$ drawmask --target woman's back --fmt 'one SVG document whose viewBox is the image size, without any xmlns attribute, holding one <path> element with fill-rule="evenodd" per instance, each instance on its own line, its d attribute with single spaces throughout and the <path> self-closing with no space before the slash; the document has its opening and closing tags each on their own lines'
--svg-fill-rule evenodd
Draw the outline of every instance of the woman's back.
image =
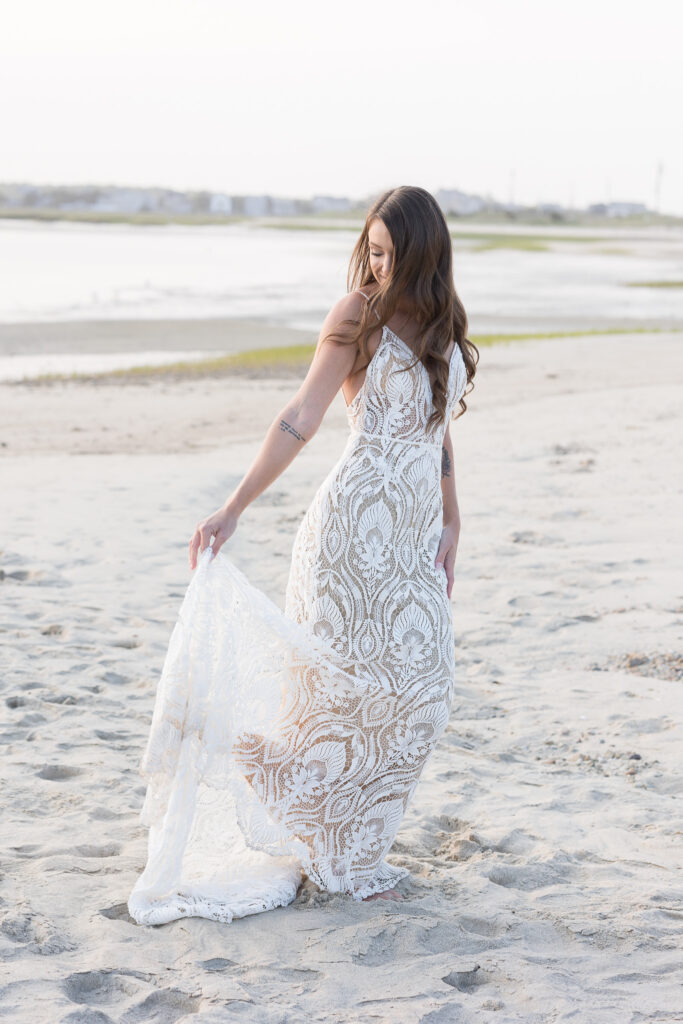
<svg viewBox="0 0 683 1024">
<path fill-rule="evenodd" d="M 466 388 L 466 370 L 459 346 L 455 344 L 450 355 L 447 412 L 444 422 L 427 426 L 433 407 L 431 382 L 426 368 L 405 342 L 385 325 L 378 346 L 367 367 L 363 383 L 348 407 L 349 422 L 353 430 L 396 440 L 428 443 L 435 446 L 440 456 L 440 447 L 452 410 Z"/>
</svg>

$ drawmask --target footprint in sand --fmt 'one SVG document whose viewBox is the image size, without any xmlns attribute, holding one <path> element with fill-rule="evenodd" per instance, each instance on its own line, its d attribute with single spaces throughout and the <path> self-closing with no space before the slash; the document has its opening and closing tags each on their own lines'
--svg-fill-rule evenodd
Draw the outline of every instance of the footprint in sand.
<svg viewBox="0 0 683 1024">
<path fill-rule="evenodd" d="M 12 696 L 5 699 L 7 700 L 5 701 L 7 708 L 14 709 L 24 707 L 27 703 L 26 699 L 21 696 Z"/>
<path fill-rule="evenodd" d="M 82 775 L 85 769 L 64 765 L 46 765 L 41 770 L 36 773 L 37 777 L 51 781 L 62 781 Z"/>
<path fill-rule="evenodd" d="M 72 1011 L 60 1019 L 60 1024 L 115 1024 L 114 1020 L 107 1014 L 101 1011 L 88 1008 L 86 1009 Z"/>
<path fill-rule="evenodd" d="M 41 848 L 39 844 L 32 843 L 9 847 L 17 856 L 33 857 L 37 851 Z"/>
<path fill-rule="evenodd" d="M 120 846 L 115 843 L 108 843 L 103 845 L 85 844 L 75 847 L 74 851 L 77 855 L 85 857 L 102 858 L 118 856 L 120 852 Z"/>
<path fill-rule="evenodd" d="M 141 1024 L 146 1021 L 173 1024 L 187 1015 L 199 1012 L 201 997 L 190 996 L 180 990 L 168 989 L 153 992 L 143 1001 L 129 1010 L 118 1018 L 120 1024 Z"/>
<path fill-rule="evenodd" d="M 236 962 L 226 958 L 216 957 L 205 961 L 199 962 L 198 966 L 208 971 L 221 971 L 233 966 L 237 966 Z"/>
<path fill-rule="evenodd" d="M 485 972 L 482 972 L 480 966 L 478 965 L 467 971 L 453 971 L 442 978 L 442 981 L 462 992 L 467 993 L 474 991 L 478 987 L 488 983 L 489 979 Z"/>
<path fill-rule="evenodd" d="M 114 1020 L 108 1015 L 102 1011 L 89 1009 L 77 1010 L 72 1011 L 60 1019 L 60 1024 L 115 1024 Z"/>
<path fill-rule="evenodd" d="M 129 682 L 129 677 L 123 675 L 112 671 L 107 671 L 100 678 L 106 682 L 115 685 L 122 685 Z"/>
<path fill-rule="evenodd" d="M 104 741 L 112 743 L 116 743 L 122 740 L 130 739 L 130 733 L 126 730 L 115 732 L 97 729 L 94 731 L 96 737 Z"/>
<path fill-rule="evenodd" d="M 0 569 L 0 579 L 11 579 L 23 582 L 30 578 L 30 573 L 27 571 L 17 571 L 8 573 Z"/>
<path fill-rule="evenodd" d="M 79 699 L 71 694 L 49 694 L 40 698 L 43 702 L 67 705 L 73 705 L 78 703 Z"/>
<path fill-rule="evenodd" d="M 20 948 L 22 954 L 28 952 L 46 956 L 59 954 L 73 950 L 76 946 L 67 935 L 59 933 L 53 924 L 46 918 L 35 912 L 30 905 L 25 904 L 6 913 L 0 922 L 0 933 Z"/>
<path fill-rule="evenodd" d="M 123 921 L 135 925 L 136 923 L 130 915 L 128 911 L 127 903 L 117 903 L 99 910 L 99 914 L 109 920 Z"/>
<path fill-rule="evenodd" d="M 94 808 L 89 815 L 90 820 L 107 821 L 117 820 L 126 816 L 124 812 L 116 812 L 105 806 Z"/>
<path fill-rule="evenodd" d="M 107 971 L 93 970 L 71 974 L 62 982 L 62 988 L 66 995 L 72 1002 L 91 1005 L 119 1003 L 122 997 L 129 997 L 139 994 L 141 990 L 141 982 L 115 970 Z"/>
<path fill-rule="evenodd" d="M 442 830 L 436 836 L 437 844 L 434 852 L 437 857 L 456 862 L 467 860 L 477 854 L 481 854 L 490 847 L 483 838 L 473 831 L 468 823 L 460 819 L 443 815 L 437 820 Z"/>
<path fill-rule="evenodd" d="M 465 838 L 449 837 L 440 844 L 436 851 L 437 856 L 444 858 L 448 860 L 460 862 L 468 859 L 474 855 L 482 853 L 482 848 L 476 843 Z"/>
<path fill-rule="evenodd" d="M 538 838 L 519 829 L 513 829 L 492 846 L 495 851 L 517 855 L 530 853 L 537 844 Z"/>
<path fill-rule="evenodd" d="M 525 865 L 499 865 L 489 870 L 487 876 L 491 882 L 502 887 L 526 891 L 531 891 L 549 886 L 561 884 L 568 880 L 569 872 L 568 865 L 564 865 L 560 868 L 551 863 L 533 863 Z"/>
<path fill-rule="evenodd" d="M 458 918 L 458 925 L 465 931 L 480 936 L 490 938 L 497 938 L 506 930 L 504 925 L 500 925 L 495 921 L 488 920 L 483 918 L 466 916 L 462 916 Z"/>
</svg>

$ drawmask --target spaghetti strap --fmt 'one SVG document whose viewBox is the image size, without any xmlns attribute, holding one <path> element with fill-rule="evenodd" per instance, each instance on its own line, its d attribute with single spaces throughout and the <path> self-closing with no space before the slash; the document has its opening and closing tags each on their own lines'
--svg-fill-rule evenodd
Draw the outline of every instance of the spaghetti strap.
<svg viewBox="0 0 683 1024">
<path fill-rule="evenodd" d="M 359 293 L 367 300 L 369 300 L 369 296 L 365 293 L 358 289 Z M 380 318 L 379 314 L 375 311 L 374 310 L 376 318 L 379 320 Z"/>
</svg>

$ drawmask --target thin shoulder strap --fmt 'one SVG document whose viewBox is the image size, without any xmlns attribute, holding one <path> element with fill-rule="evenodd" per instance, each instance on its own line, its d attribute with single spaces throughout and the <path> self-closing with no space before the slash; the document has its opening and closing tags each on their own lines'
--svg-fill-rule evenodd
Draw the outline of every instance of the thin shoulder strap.
<svg viewBox="0 0 683 1024">
<path fill-rule="evenodd" d="M 365 293 L 358 289 L 359 293 L 367 300 L 369 300 L 369 296 Z M 378 320 L 380 319 L 379 315 L 375 310 L 375 314 Z"/>
</svg>

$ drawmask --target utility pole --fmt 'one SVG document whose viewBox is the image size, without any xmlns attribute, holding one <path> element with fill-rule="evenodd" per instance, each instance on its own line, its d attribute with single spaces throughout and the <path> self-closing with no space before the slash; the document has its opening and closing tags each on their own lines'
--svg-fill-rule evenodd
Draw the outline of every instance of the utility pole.
<svg viewBox="0 0 683 1024">
<path fill-rule="evenodd" d="M 509 185 L 509 203 L 512 207 L 514 205 L 515 183 L 515 171 L 513 168 L 510 172 Z"/>
<path fill-rule="evenodd" d="M 655 212 L 660 213 L 661 184 L 663 173 L 663 163 L 660 161 L 657 165 L 655 177 L 654 200 L 654 208 Z"/>
</svg>

